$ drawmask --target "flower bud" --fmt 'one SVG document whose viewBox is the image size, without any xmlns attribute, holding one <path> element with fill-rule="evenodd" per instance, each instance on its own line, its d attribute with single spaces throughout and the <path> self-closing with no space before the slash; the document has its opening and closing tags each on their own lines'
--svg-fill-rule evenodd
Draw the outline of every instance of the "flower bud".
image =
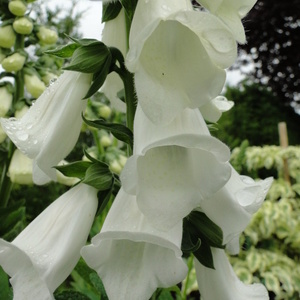
<svg viewBox="0 0 300 300">
<path fill-rule="evenodd" d="M 19 119 L 26 114 L 29 109 L 30 108 L 26 105 L 25 104 L 22 108 L 15 111 L 15 118 Z"/>
<path fill-rule="evenodd" d="M 104 135 L 100 138 L 100 142 L 103 147 L 107 147 L 111 146 L 112 142 L 110 137 L 106 135 Z"/>
<path fill-rule="evenodd" d="M 0 87 L 0 117 L 4 117 L 10 108 L 12 103 L 13 97 L 11 93 L 10 94 L 8 90 L 5 86 L 1 86 L 3 87 Z"/>
<path fill-rule="evenodd" d="M 32 185 L 33 183 L 32 175 L 33 161 L 24 155 L 21 151 L 17 149 L 14 153 L 8 170 L 8 175 L 13 183 L 15 183 L 23 185 Z"/>
<path fill-rule="evenodd" d="M 29 75 L 25 74 L 25 85 L 26 89 L 34 98 L 38 98 L 43 92 L 46 88 L 46 87 L 43 81 L 40 80 L 38 76 L 34 75 Z"/>
<path fill-rule="evenodd" d="M 6 25 L 8 26 L 0 27 L 0 47 L 6 48 L 10 48 L 15 44 L 16 36 L 14 31 L 11 25 Z"/>
<path fill-rule="evenodd" d="M 50 72 L 48 72 L 42 76 L 42 81 L 46 84 L 44 85 L 49 85 L 51 81 L 53 81 L 57 79 L 59 77 L 55 74 Z"/>
<path fill-rule="evenodd" d="M 26 60 L 26 58 L 22 55 L 19 53 L 15 53 L 11 55 L 6 57 L 7 58 L 3 59 L 2 64 L 3 69 L 4 69 L 8 72 L 14 72 L 18 71 L 22 69 Z"/>
<path fill-rule="evenodd" d="M 122 168 L 124 167 L 127 161 L 127 157 L 123 155 L 119 155 L 118 161 Z"/>
<path fill-rule="evenodd" d="M 33 24 L 31 20 L 25 17 L 20 17 L 22 18 L 17 18 L 13 23 L 13 27 L 16 32 L 23 35 L 27 35 L 31 33 L 33 29 Z"/>
<path fill-rule="evenodd" d="M 111 115 L 112 111 L 110 107 L 106 105 L 102 105 L 104 106 L 100 106 L 98 109 L 99 116 L 105 119 L 108 119 Z"/>
<path fill-rule="evenodd" d="M 38 31 L 37 35 L 41 43 L 48 44 L 55 44 L 58 38 L 57 32 L 48 28 L 41 26 Z"/>
<path fill-rule="evenodd" d="M 9 10 L 13 15 L 18 16 L 23 16 L 25 13 L 27 9 L 27 5 L 22 1 L 16 0 L 12 0 L 14 1 L 10 1 L 8 5 Z"/>
<path fill-rule="evenodd" d="M 123 168 L 122 167 L 117 160 L 113 160 L 109 165 L 110 170 L 114 173 L 119 174 L 120 174 Z"/>
</svg>

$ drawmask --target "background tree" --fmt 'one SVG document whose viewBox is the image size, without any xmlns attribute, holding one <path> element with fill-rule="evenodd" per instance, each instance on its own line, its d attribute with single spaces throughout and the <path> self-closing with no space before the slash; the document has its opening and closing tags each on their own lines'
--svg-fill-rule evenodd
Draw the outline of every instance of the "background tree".
<svg viewBox="0 0 300 300">
<path fill-rule="evenodd" d="M 267 84 L 283 103 L 290 104 L 296 108 L 300 109 L 300 54 L 299 50 L 300 40 L 300 0 L 283 1 L 277 0 L 258 0 L 255 6 L 244 20 L 244 23 L 247 35 L 247 44 L 240 46 L 241 54 L 247 54 L 249 58 L 245 59 L 245 55 L 240 55 L 239 63 L 247 64 L 254 62 L 255 66 L 253 71 L 250 75 L 252 79 L 263 84 Z"/>
</svg>

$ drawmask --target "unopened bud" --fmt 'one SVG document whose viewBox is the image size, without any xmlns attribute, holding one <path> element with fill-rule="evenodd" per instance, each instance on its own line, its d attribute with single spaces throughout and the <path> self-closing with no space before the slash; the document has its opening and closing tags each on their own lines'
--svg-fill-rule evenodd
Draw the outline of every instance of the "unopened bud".
<svg viewBox="0 0 300 300">
<path fill-rule="evenodd" d="M 26 60 L 26 58 L 22 55 L 19 53 L 15 53 L 11 55 L 6 57 L 7 58 L 3 59 L 2 64 L 3 69 L 4 69 L 8 72 L 14 72 L 18 71 L 22 69 Z"/>
<path fill-rule="evenodd" d="M 25 104 L 22 108 L 15 111 L 15 118 L 19 119 L 26 114 L 29 109 L 30 108 L 26 105 Z"/>
<path fill-rule="evenodd" d="M 25 13 L 27 9 L 27 5 L 22 1 L 16 0 L 12 0 L 14 1 L 10 1 L 8 5 L 9 10 L 13 15 L 18 16 L 23 16 Z"/>
<path fill-rule="evenodd" d="M 58 38 L 57 32 L 48 28 L 41 26 L 38 31 L 37 35 L 41 43 L 46 44 L 55 44 Z"/>
<path fill-rule="evenodd" d="M 34 75 L 29 75 L 25 74 L 25 85 L 26 89 L 34 98 L 38 98 L 44 91 L 46 88 L 46 87 L 43 81 L 40 80 L 38 76 Z"/>
<path fill-rule="evenodd" d="M 119 175 L 121 172 L 123 168 L 122 167 L 117 160 L 113 160 L 109 165 L 110 170 L 115 173 Z"/>
<path fill-rule="evenodd" d="M 110 137 L 106 135 L 104 135 L 100 138 L 100 142 L 103 147 L 107 147 L 111 146 L 112 142 Z"/>
<path fill-rule="evenodd" d="M 0 27 L 0 47 L 7 48 L 11 48 L 15 43 L 16 39 L 16 35 L 11 25 L 6 25 L 8 26 Z"/>
<path fill-rule="evenodd" d="M 102 105 L 104 106 L 100 106 L 98 109 L 99 116 L 105 119 L 108 119 L 111 115 L 112 111 L 110 107 L 106 105 Z"/>
<path fill-rule="evenodd" d="M 14 153 L 9 167 L 8 174 L 8 175 L 13 183 L 15 183 L 23 185 L 32 185 L 33 183 L 32 175 L 33 161 L 26 156 L 19 150 L 17 148 Z"/>
<path fill-rule="evenodd" d="M 33 25 L 32 21 L 25 17 L 23 17 L 16 19 L 13 23 L 13 27 L 16 32 L 23 35 L 27 35 L 31 33 L 33 29 Z"/>
<path fill-rule="evenodd" d="M 42 81 L 46 84 L 44 85 L 48 85 L 52 82 L 50 81 L 55 81 L 53 80 L 57 79 L 58 76 L 56 74 L 49 72 L 46 73 L 46 74 L 42 76 Z"/>
<path fill-rule="evenodd" d="M 127 161 L 127 157 L 123 155 L 119 155 L 119 156 L 118 160 L 120 165 L 123 167 L 124 167 Z"/>
<path fill-rule="evenodd" d="M 0 87 L 0 117 L 4 117 L 10 108 L 12 103 L 13 97 L 12 95 L 5 86 L 1 86 L 3 87 Z"/>
</svg>

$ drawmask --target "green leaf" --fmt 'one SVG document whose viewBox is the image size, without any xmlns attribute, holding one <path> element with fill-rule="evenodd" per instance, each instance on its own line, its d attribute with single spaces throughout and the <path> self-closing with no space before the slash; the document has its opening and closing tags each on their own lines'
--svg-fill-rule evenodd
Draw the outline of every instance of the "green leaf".
<svg viewBox="0 0 300 300">
<path fill-rule="evenodd" d="M 94 187 L 100 191 L 108 190 L 111 187 L 113 179 L 113 176 L 107 164 L 100 162 L 98 162 L 93 164 L 88 168 L 86 172 L 85 177 L 82 182 L 86 184 L 90 185 Z"/>
<path fill-rule="evenodd" d="M 68 58 L 72 56 L 74 52 L 80 45 L 79 45 L 75 43 L 71 43 L 71 44 L 60 46 L 55 49 L 51 50 L 48 50 L 43 53 L 49 54 L 62 58 Z"/>
<path fill-rule="evenodd" d="M 103 3 L 102 16 L 102 22 L 107 22 L 116 18 L 120 12 L 122 8 L 122 7 L 121 3 L 117 1 L 118 2 Z"/>
<path fill-rule="evenodd" d="M 120 0 L 121 3 L 124 8 L 126 13 L 130 20 L 132 20 L 135 10 L 138 0 Z"/>
<path fill-rule="evenodd" d="M 108 296 L 107 295 L 103 284 L 101 280 L 97 274 L 96 273 L 92 273 L 91 275 L 90 273 L 90 279 L 92 283 L 98 292 L 100 293 L 101 297 L 100 299 L 103 300 L 109 300 Z"/>
<path fill-rule="evenodd" d="M 183 227 L 183 234 L 182 238 L 181 249 L 183 252 L 184 253 L 188 254 L 197 250 L 198 250 L 201 245 L 201 239 L 197 238 L 195 243 L 195 239 L 192 238 L 191 233 L 191 232 L 187 227 L 189 223 L 184 221 L 186 220 L 184 218 Z"/>
<path fill-rule="evenodd" d="M 86 119 L 83 115 L 83 119 L 86 124 L 92 127 L 98 128 L 99 129 L 103 129 L 111 132 L 113 136 L 117 138 L 117 139 L 126 143 L 133 149 L 133 134 L 131 130 L 127 127 L 121 124 L 111 123 L 106 122 L 106 121 L 101 119 L 92 121 Z"/>
<path fill-rule="evenodd" d="M 201 241 L 201 245 L 194 253 L 193 251 L 194 255 L 201 264 L 208 268 L 210 268 L 214 269 L 214 265 L 212 252 L 210 247 L 208 243 L 204 240 Z"/>
<path fill-rule="evenodd" d="M 63 69 L 67 70 L 71 70 L 80 72 L 85 73 L 95 73 L 100 71 L 106 65 L 108 57 L 112 56 L 111 55 L 109 50 L 104 43 L 98 41 L 98 43 L 94 42 L 88 45 L 81 46 L 74 51 L 70 65 L 69 65 Z"/>
<path fill-rule="evenodd" d="M 106 61 L 102 67 L 100 71 L 95 74 L 94 73 L 94 78 L 92 83 L 87 93 L 83 99 L 86 99 L 90 97 L 98 91 L 105 81 L 110 69 L 111 64 L 111 60 L 112 60 L 111 56 L 108 56 Z"/>
<path fill-rule="evenodd" d="M 103 191 L 99 191 L 97 195 L 98 199 L 98 208 L 97 215 L 99 215 L 101 214 L 108 203 L 111 197 L 113 188 L 114 180 L 112 180 L 112 184 L 110 188 L 106 190 Z"/>
<path fill-rule="evenodd" d="M 55 294 L 55 299 L 58 300 L 90 300 L 90 298 L 79 292 L 75 291 L 64 291 L 58 294 Z"/>
<path fill-rule="evenodd" d="M 85 176 L 86 171 L 92 164 L 91 162 L 83 161 L 79 161 L 71 163 L 70 163 L 66 165 L 56 166 L 55 165 L 55 169 L 56 169 L 62 173 L 64 175 L 68 177 L 75 177 L 81 179 L 83 179 Z"/>
<path fill-rule="evenodd" d="M 224 248 L 223 243 L 223 233 L 220 227 L 218 226 L 207 217 L 203 212 L 193 211 L 187 216 L 187 220 L 194 226 L 195 230 L 200 238 L 201 238 L 201 240 L 205 239 L 208 243 L 210 246 L 218 248 Z"/>
<path fill-rule="evenodd" d="M 10 300 L 13 299 L 13 294 L 9 284 L 8 276 L 0 266 L 0 299 Z"/>
<path fill-rule="evenodd" d="M 160 300 L 172 300 L 174 299 L 170 291 L 166 290 L 162 290 L 157 299 Z"/>
</svg>

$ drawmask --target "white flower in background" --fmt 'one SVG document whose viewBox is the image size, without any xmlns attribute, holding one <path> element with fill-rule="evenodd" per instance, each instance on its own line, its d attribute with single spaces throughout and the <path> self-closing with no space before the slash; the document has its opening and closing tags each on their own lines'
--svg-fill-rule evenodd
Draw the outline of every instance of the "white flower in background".
<svg viewBox="0 0 300 300">
<path fill-rule="evenodd" d="M 273 178 L 269 178 L 255 182 L 253 179 L 247 176 L 240 176 L 232 167 L 231 177 L 224 187 L 215 194 L 207 198 L 202 202 L 200 210 L 204 212 L 210 219 L 222 229 L 223 233 L 223 243 L 227 245 L 228 250 L 233 254 L 238 254 L 240 246 L 239 243 L 239 238 L 241 231 L 242 233 L 251 220 L 252 216 L 261 206 L 272 183 Z"/>
<path fill-rule="evenodd" d="M 93 238 L 91 245 L 83 247 L 81 251 L 82 256 L 90 267 L 96 270 L 102 280 L 109 299 L 112 300 L 148 300 L 158 287 L 169 287 L 183 280 L 187 272 L 187 268 L 181 257 L 182 223 L 179 223 L 169 231 L 160 231 L 152 227 L 137 207 L 135 197 L 127 194 L 121 188 L 111 208 L 100 233 Z"/>
<path fill-rule="evenodd" d="M 124 57 L 127 53 L 126 28 L 125 12 L 122 8 L 118 15 L 116 18 L 105 23 L 102 33 L 102 37 L 101 41 L 106 45 L 110 47 L 114 47 L 119 49 Z M 125 103 L 118 98 L 117 93 L 123 89 L 124 87 L 123 83 L 119 75 L 112 71 L 107 77 L 100 91 L 104 93 L 111 102 L 113 107 L 120 111 L 125 112 L 126 108 Z"/>
<path fill-rule="evenodd" d="M 14 300 L 26 300 L 39 299 L 47 300 L 54 299 L 53 294 L 55 290 L 67 277 L 74 268 L 80 257 L 80 249 L 85 245 L 97 208 L 97 190 L 92 187 L 83 184 L 79 184 L 61 196 L 49 206 L 34 220 L 10 243 L 4 240 L 0 239 L 0 264 L 6 273 L 11 277 L 10 281 L 12 285 L 14 293 Z"/>
<path fill-rule="evenodd" d="M 82 123 L 81 113 L 85 110 L 86 104 L 86 100 L 82 100 L 89 88 L 92 77 L 90 74 L 86 74 L 69 71 L 65 71 L 53 84 L 49 86 L 30 108 L 26 114 L 19 120 L 13 118 L 0 120 L 3 128 L 7 134 L 19 149 L 30 158 L 34 160 L 33 165 L 33 179 L 35 184 L 44 184 L 52 180 L 56 181 L 56 171 L 52 168 L 66 157 L 73 148 L 79 136 Z"/>
<path fill-rule="evenodd" d="M 46 86 L 44 82 L 36 75 L 29 75 L 25 74 L 24 78 L 26 90 L 35 98 L 37 98 L 43 93 L 46 88 Z"/>
<path fill-rule="evenodd" d="M 13 96 L 8 90 L 6 86 L 2 86 L 1 88 L 0 86 L 0 117 L 2 117 L 6 115 L 6 114 L 9 110 L 11 106 L 13 100 Z"/>
<path fill-rule="evenodd" d="M 199 110 L 185 109 L 169 126 L 156 126 L 147 118 L 140 107 L 138 106 L 135 119 L 134 128 L 135 136 L 134 155 L 128 159 L 120 177 L 125 191 L 136 196 L 138 207 L 152 225 L 163 230 L 167 230 L 178 223 L 194 209 L 201 206 L 203 199 L 211 196 L 224 186 L 230 177 L 231 168 L 228 162 L 230 156 L 230 152 L 227 146 L 215 138 L 211 137 Z"/>
<path fill-rule="evenodd" d="M 217 122 L 220 118 L 221 117 L 223 112 L 229 111 L 234 105 L 234 102 L 232 101 L 227 100 L 227 98 L 223 96 L 217 96 L 217 97 L 213 99 L 209 102 L 201 107 L 200 110 L 202 115 L 204 119 L 210 122 Z"/>
<path fill-rule="evenodd" d="M 228 27 L 231 31 L 238 42 L 244 44 L 246 41 L 245 33 L 243 25 L 241 19 L 245 17 L 255 4 L 257 0 L 195 0 L 199 3 L 213 14 L 220 18 Z"/>
<path fill-rule="evenodd" d="M 137 6 L 130 31 L 129 50 L 126 60 L 126 67 L 135 74 L 135 83 L 137 95 L 141 106 L 145 113 L 152 122 L 163 125 L 170 123 L 183 109 L 200 107 L 220 94 L 224 84 L 226 75 L 223 69 L 228 67 L 235 61 L 237 50 L 236 42 L 231 33 L 221 21 L 213 15 L 204 12 L 194 11 L 190 1 L 186 0 L 175 1 L 171 0 L 140 0 Z"/>
<path fill-rule="evenodd" d="M 12 157 L 9 167 L 8 171 L 8 175 L 10 178 L 11 182 L 23 185 L 32 185 L 33 183 L 32 172 L 33 164 L 32 160 L 23 154 L 20 150 L 16 149 Z"/>
<path fill-rule="evenodd" d="M 208 268 L 199 263 L 196 259 L 194 260 L 198 284 L 201 295 L 201 299 L 206 300 L 218 300 L 216 299 L 225 300 L 268 300 L 269 298 L 266 288 L 261 284 L 246 285 L 239 280 L 231 266 L 225 253 L 222 249 L 211 248 L 212 251 L 215 269 Z"/>
</svg>

